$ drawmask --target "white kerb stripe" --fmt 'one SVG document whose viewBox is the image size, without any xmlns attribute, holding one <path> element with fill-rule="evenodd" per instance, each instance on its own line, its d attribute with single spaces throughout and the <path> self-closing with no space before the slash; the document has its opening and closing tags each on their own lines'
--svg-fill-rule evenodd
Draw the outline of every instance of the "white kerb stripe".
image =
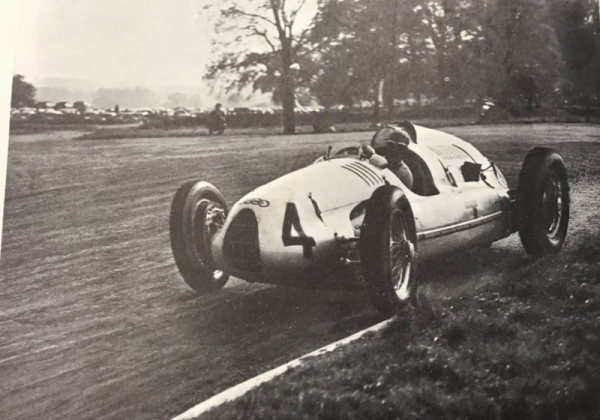
<svg viewBox="0 0 600 420">
<path fill-rule="evenodd" d="M 262 384 L 274 378 L 283 374 L 289 370 L 301 366 L 305 358 L 306 359 L 330 352 L 341 346 L 349 343 L 358 339 L 368 332 L 372 332 L 380 330 L 387 326 L 391 322 L 391 318 L 387 320 L 340 340 L 307 354 L 276 368 L 250 379 L 224 391 L 195 406 L 171 420 L 180 420 L 193 419 L 218 406 L 236 399 Z"/>
</svg>

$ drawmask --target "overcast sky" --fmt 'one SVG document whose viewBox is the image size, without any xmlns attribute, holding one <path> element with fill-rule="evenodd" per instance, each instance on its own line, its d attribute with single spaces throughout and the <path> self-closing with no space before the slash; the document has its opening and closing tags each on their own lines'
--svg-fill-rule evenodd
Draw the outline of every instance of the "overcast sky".
<svg viewBox="0 0 600 420">
<path fill-rule="evenodd" d="M 23 74 L 27 80 L 34 82 L 48 78 L 72 78 L 92 81 L 108 87 L 129 86 L 157 87 L 172 86 L 197 86 L 202 84 L 202 75 L 209 58 L 211 29 L 208 25 L 202 7 L 206 0 L 20 0 L 14 69 L 15 73 Z"/>
</svg>

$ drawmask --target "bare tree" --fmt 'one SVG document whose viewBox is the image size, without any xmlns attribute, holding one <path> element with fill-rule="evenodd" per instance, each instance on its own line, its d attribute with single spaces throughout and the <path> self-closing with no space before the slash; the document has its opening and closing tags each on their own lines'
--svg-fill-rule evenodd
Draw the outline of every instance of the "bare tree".
<svg viewBox="0 0 600 420">
<path fill-rule="evenodd" d="M 210 66 L 206 77 L 225 83 L 226 89 L 241 89 L 249 84 L 256 90 L 273 92 L 274 100 L 281 103 L 283 110 L 282 120 L 284 134 L 291 134 L 295 133 L 295 90 L 296 84 L 295 75 L 299 68 L 297 60 L 300 50 L 306 46 L 307 37 L 312 26 L 312 18 L 310 14 L 311 5 L 316 5 L 316 0 L 225 0 L 220 5 L 207 7 L 207 9 L 216 8 L 219 16 L 215 26 L 217 34 L 214 46 L 219 51 L 215 60 Z"/>
</svg>

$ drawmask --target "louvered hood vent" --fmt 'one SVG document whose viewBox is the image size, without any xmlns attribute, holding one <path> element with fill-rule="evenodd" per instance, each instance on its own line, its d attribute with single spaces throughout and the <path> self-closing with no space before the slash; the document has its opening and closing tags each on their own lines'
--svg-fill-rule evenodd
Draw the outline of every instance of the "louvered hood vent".
<svg viewBox="0 0 600 420">
<path fill-rule="evenodd" d="M 372 186 L 378 185 L 384 183 L 383 179 L 372 169 L 368 166 L 359 162 L 353 162 L 346 164 L 342 165 L 341 168 L 345 169 L 351 172 L 363 180 L 367 185 Z"/>
</svg>

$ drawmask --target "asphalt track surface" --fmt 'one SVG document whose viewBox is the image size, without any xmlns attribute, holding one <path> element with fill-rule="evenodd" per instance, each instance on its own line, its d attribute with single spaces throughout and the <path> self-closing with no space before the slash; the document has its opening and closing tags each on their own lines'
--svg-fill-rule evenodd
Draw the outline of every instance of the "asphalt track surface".
<svg viewBox="0 0 600 420">
<path fill-rule="evenodd" d="M 247 283 L 233 278 L 220 293 L 200 297 L 182 282 L 172 259 L 168 231 L 168 216 L 172 195 L 184 181 L 194 178 L 208 181 L 220 188 L 230 205 L 253 188 L 313 161 L 332 143 L 368 141 L 370 133 L 259 137 L 181 138 L 75 141 L 78 132 L 12 136 L 10 140 L 0 275 L 0 419 L 168 419 L 230 387 L 337 340 L 382 321 L 361 288 L 351 292 L 295 289 Z M 427 283 L 422 289 L 427 293 L 457 293 L 475 287 L 475 282 L 493 281 L 495 271 L 524 256 L 514 236 L 489 250 L 481 250 L 476 264 L 455 265 L 450 275 L 443 265 L 432 276 L 450 276 L 455 280 Z M 470 127 L 452 129 L 459 135 L 473 133 Z M 568 126 L 556 134 L 557 140 L 566 138 Z M 576 225 L 577 211 L 595 211 L 573 205 Z M 539 134 L 548 140 L 549 128 Z M 497 129 L 482 127 L 479 132 Z"/>
</svg>

